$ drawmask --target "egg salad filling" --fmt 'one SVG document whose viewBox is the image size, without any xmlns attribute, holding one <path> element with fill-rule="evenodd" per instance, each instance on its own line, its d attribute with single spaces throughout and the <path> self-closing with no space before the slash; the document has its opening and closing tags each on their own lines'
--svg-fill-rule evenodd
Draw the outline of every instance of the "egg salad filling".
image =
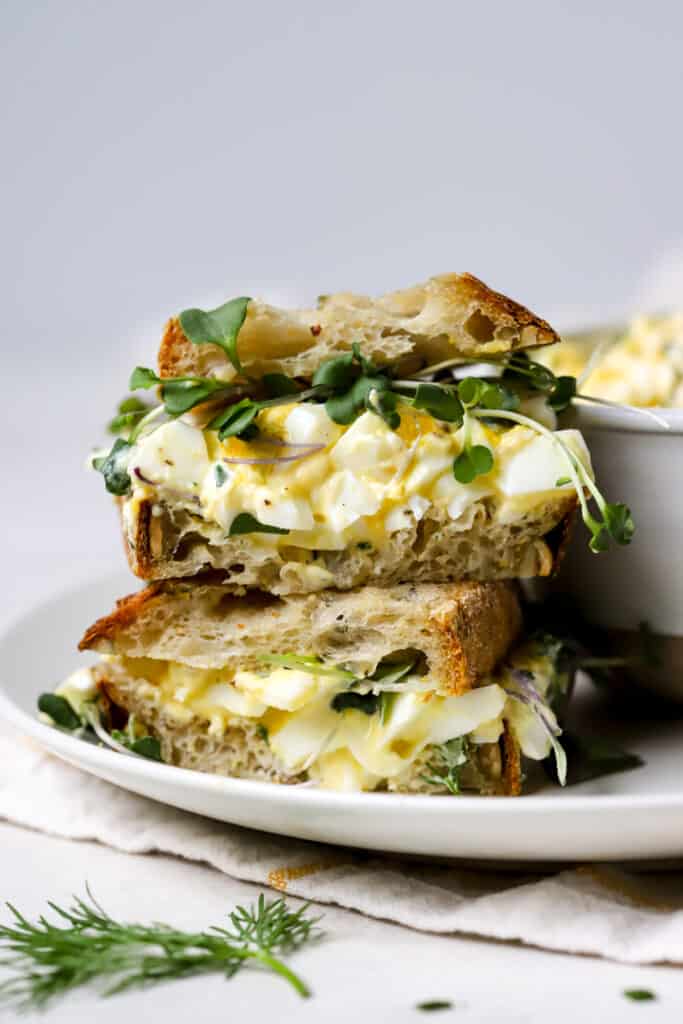
<svg viewBox="0 0 683 1024">
<path fill-rule="evenodd" d="M 259 432 L 251 440 L 233 437 L 221 441 L 218 434 L 175 418 L 138 439 L 127 461 L 133 490 L 123 509 L 131 533 L 141 501 L 163 501 L 224 529 L 227 535 L 250 533 L 252 542 L 264 547 L 285 546 L 308 550 L 343 550 L 354 544 L 380 547 L 395 533 L 421 520 L 432 508 L 468 530 L 483 503 L 499 522 L 513 522 L 562 492 L 574 492 L 576 480 L 567 450 L 592 478 L 589 454 L 580 432 L 572 429 L 540 434 L 528 427 L 475 420 L 457 426 L 406 405 L 399 405 L 400 425 L 394 430 L 376 413 L 365 411 L 349 425 L 335 424 L 321 404 L 294 403 L 260 411 L 254 422 Z M 452 463 L 466 447 L 492 453 L 491 464 L 466 483 L 455 478 Z"/>
<path fill-rule="evenodd" d="M 106 659 L 136 681 L 136 698 L 152 703 L 181 725 L 201 718 L 211 736 L 221 738 L 228 728 L 246 720 L 255 725 L 276 759 L 293 777 L 303 775 L 326 789 L 371 790 L 406 776 L 422 753 L 465 738 L 469 749 L 499 741 L 506 721 L 524 756 L 541 761 L 554 749 L 560 781 L 565 781 L 566 761 L 558 737 L 561 732 L 551 705 L 561 691 L 553 659 L 530 645 L 513 655 L 510 662 L 462 696 L 446 696 L 435 692 L 428 671 L 420 671 L 418 661 L 384 662 L 371 677 L 359 680 L 343 668 L 322 663 L 316 657 L 271 656 L 260 670 L 201 670 L 173 662 L 112 656 Z M 78 713 L 98 695 L 88 669 L 69 678 L 56 692 Z"/>
<path fill-rule="evenodd" d="M 569 339 L 560 346 L 542 353 L 539 358 L 556 373 L 579 375 L 584 374 L 582 387 L 587 394 L 615 402 L 644 407 L 672 407 L 683 408 L 683 312 L 664 316 L 637 316 L 620 338 L 602 342 L 598 331 L 592 340 L 594 344 Z"/>
</svg>

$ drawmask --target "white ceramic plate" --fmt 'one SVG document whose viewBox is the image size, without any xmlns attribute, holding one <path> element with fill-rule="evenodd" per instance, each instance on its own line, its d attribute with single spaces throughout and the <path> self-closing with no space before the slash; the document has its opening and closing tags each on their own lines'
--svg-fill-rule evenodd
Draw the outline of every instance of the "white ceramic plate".
<svg viewBox="0 0 683 1024">
<path fill-rule="evenodd" d="M 270 832 L 348 846 L 429 856 L 529 861 L 665 858 L 683 856 L 683 721 L 614 722 L 614 708 L 605 710 L 590 687 L 579 695 L 575 708 L 582 725 L 600 736 L 609 728 L 611 737 L 646 760 L 645 767 L 610 776 L 563 791 L 551 786 L 519 799 L 373 794 L 340 794 L 312 789 L 222 778 L 158 764 L 91 745 L 38 722 L 35 711 L 37 695 L 53 686 L 78 664 L 90 660 L 73 652 L 84 627 L 113 606 L 114 598 L 132 590 L 130 576 L 117 576 L 93 583 L 41 605 L 10 628 L 0 640 L 0 714 L 14 726 L 68 762 L 124 788 L 168 804 L 220 820 Z"/>
</svg>

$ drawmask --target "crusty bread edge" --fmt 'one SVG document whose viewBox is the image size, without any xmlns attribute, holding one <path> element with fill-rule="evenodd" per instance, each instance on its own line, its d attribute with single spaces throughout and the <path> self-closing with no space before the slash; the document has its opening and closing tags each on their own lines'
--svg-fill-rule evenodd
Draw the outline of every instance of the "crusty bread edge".
<svg viewBox="0 0 683 1024">
<path fill-rule="evenodd" d="M 522 628 L 522 615 L 514 585 L 507 582 L 485 584 L 474 582 L 436 585 L 424 584 L 425 588 L 439 587 L 442 595 L 441 607 L 434 615 L 426 608 L 427 619 L 438 643 L 443 665 L 440 677 L 448 681 L 447 690 L 457 696 L 470 690 L 479 679 L 491 672 L 513 645 Z M 146 588 L 118 600 L 112 612 L 100 618 L 87 629 L 79 644 L 79 650 L 96 650 L 102 653 L 115 653 L 117 638 L 155 603 L 163 602 L 167 595 L 172 595 L 177 581 L 154 582 Z M 301 595 L 284 598 L 272 598 L 259 592 L 253 592 L 252 599 L 258 594 L 259 602 L 278 602 L 315 601 L 315 595 Z M 183 587 L 220 582 L 220 573 L 208 573 L 189 581 L 180 581 Z M 247 596 L 235 599 L 247 603 L 251 599 Z"/>
<path fill-rule="evenodd" d="M 541 347 L 558 343 L 562 340 L 548 322 L 518 302 L 495 290 L 471 273 L 464 272 L 457 275 L 443 275 L 436 279 L 445 283 L 449 278 L 457 278 L 459 288 L 468 291 L 470 300 L 479 304 L 484 315 L 494 319 L 503 319 L 513 322 L 521 332 L 526 328 L 535 328 L 534 341 L 529 345 L 521 344 L 516 348 Z M 158 352 L 158 371 L 161 378 L 170 378 L 178 375 L 180 367 L 184 367 L 184 373 L 188 373 L 187 366 L 196 363 L 191 373 L 200 373 L 198 349 L 187 338 L 176 315 L 167 321 Z M 205 348 L 215 349 L 217 354 L 221 353 L 219 346 L 210 345 Z M 315 336 L 316 324 L 311 324 L 311 332 Z"/>
</svg>

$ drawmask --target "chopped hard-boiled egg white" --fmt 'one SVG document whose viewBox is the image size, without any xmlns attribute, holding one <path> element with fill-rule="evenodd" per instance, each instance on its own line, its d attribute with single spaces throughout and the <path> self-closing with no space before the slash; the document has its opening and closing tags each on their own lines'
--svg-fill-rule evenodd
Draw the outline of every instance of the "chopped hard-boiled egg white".
<svg viewBox="0 0 683 1024">
<path fill-rule="evenodd" d="M 440 695 L 430 689 L 429 678 L 409 673 L 382 696 L 382 710 L 367 711 L 353 707 L 337 710 L 332 703 L 335 696 L 349 690 L 348 677 L 337 671 L 276 667 L 260 671 L 200 670 L 177 663 L 121 658 L 122 666 L 144 680 L 169 715 L 183 722 L 196 715 L 208 722 L 210 734 L 216 736 L 240 718 L 264 726 L 273 755 L 292 775 L 307 771 L 310 778 L 329 788 L 373 788 L 382 780 L 389 780 L 405 772 L 425 748 L 465 736 L 474 744 L 497 742 L 507 720 L 525 755 L 538 760 L 548 755 L 552 740 L 533 709 L 516 699 L 504 671 L 461 696 Z M 550 682 L 550 666 L 544 660 L 535 670 L 536 689 L 542 698 Z M 382 693 L 382 683 L 357 686 L 354 693 L 372 692 Z M 544 707 L 546 719 L 556 724 L 550 708 Z"/>
<path fill-rule="evenodd" d="M 505 497 L 519 496 L 553 490 L 558 487 L 568 487 L 572 484 L 558 481 L 567 481 L 570 475 L 570 463 L 562 448 L 549 437 L 537 434 L 529 429 L 523 427 L 505 434 L 500 443 L 498 453 L 501 464 L 497 479 L 497 486 Z M 589 454 L 582 436 L 578 430 L 562 430 L 554 434 L 582 465 L 589 465 Z"/>
<path fill-rule="evenodd" d="M 330 445 L 339 439 L 343 433 L 343 428 L 332 421 L 325 410 L 324 406 L 311 403 L 302 403 L 294 406 L 292 410 L 288 413 L 284 422 L 284 439 L 288 442 L 294 444 L 319 444 Z"/>
<path fill-rule="evenodd" d="M 96 698 L 98 691 L 91 672 L 89 668 L 85 667 L 73 672 L 55 691 L 57 695 L 66 699 L 76 713 L 82 716 L 85 703 L 92 701 Z"/>
<path fill-rule="evenodd" d="M 172 420 L 150 433 L 136 452 L 133 472 L 136 479 L 144 483 L 150 481 L 154 486 L 172 488 L 182 491 L 197 492 L 210 468 L 206 446 L 202 432 L 179 420 Z"/>
<path fill-rule="evenodd" d="M 139 439 L 130 460 L 133 500 L 162 498 L 228 530 L 238 514 L 247 512 L 262 524 L 286 530 L 287 534 L 255 534 L 251 540 L 265 547 L 282 545 L 309 550 L 341 550 L 365 540 L 379 547 L 399 530 L 410 528 L 433 508 L 467 527 L 485 499 L 494 517 L 519 516 L 548 501 L 549 493 L 573 487 L 561 481 L 570 475 L 559 441 L 565 444 L 590 473 L 590 459 L 581 435 L 572 429 L 557 432 L 558 443 L 521 425 L 499 430 L 474 420 L 470 425 L 470 444 L 487 445 L 494 453 L 493 469 L 469 484 L 458 483 L 453 474 L 453 461 L 464 445 L 464 430 L 400 404 L 401 425 L 394 431 L 377 415 L 366 411 L 346 428 L 332 422 L 321 404 L 305 403 L 266 409 L 258 417 L 260 436 L 247 442 L 233 437 L 221 443 L 215 434 L 176 419 Z"/>
</svg>

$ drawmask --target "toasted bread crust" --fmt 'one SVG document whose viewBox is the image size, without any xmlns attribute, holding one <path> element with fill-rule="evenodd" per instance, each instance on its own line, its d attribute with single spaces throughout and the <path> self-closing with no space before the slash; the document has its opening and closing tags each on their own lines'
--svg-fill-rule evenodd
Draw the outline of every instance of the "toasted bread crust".
<svg viewBox="0 0 683 1024">
<path fill-rule="evenodd" d="M 97 647 L 98 642 L 104 640 L 113 640 L 118 633 L 125 630 L 133 624 L 137 619 L 164 590 L 164 583 L 151 583 L 142 590 L 117 599 L 114 610 L 109 614 L 98 619 L 87 629 L 78 645 L 78 649 L 82 651 Z"/>
<path fill-rule="evenodd" d="M 167 321 L 158 353 L 158 373 L 161 378 L 170 378 L 183 375 L 188 364 L 192 361 L 194 354 L 193 346 L 186 337 L 177 317 L 172 317 Z"/>
<path fill-rule="evenodd" d="M 239 338 L 240 359 L 248 373 L 283 372 L 299 377 L 311 377 L 319 363 L 350 348 L 354 340 L 360 343 L 366 356 L 383 365 L 413 358 L 421 367 L 445 358 L 500 355 L 516 349 L 549 345 L 561 340 L 549 324 L 521 304 L 492 289 L 474 275 L 450 273 L 431 278 L 426 283 L 385 295 L 376 300 L 344 292 L 326 297 L 318 309 L 279 310 L 258 300 L 251 300 Z M 235 375 L 220 347 L 210 344 L 195 346 L 187 339 L 176 316 L 166 324 L 158 355 L 159 374 L 163 377 L 211 374 L 216 368 L 229 377 Z"/>
<path fill-rule="evenodd" d="M 467 292 L 471 301 L 479 303 L 484 314 L 489 316 L 495 321 L 504 319 L 522 329 L 528 327 L 533 329 L 536 336 L 535 345 L 546 345 L 558 342 L 560 338 L 549 323 L 516 301 L 492 289 L 481 280 L 467 271 L 459 275 L 454 274 L 444 275 L 439 279 L 445 283 L 453 281 L 458 277 L 460 288 Z"/>
<path fill-rule="evenodd" d="M 417 649 L 425 652 L 436 687 L 443 692 L 458 694 L 468 691 L 504 657 L 521 629 L 521 614 L 514 587 L 507 584 L 466 583 L 416 586 L 407 584 L 385 589 L 370 587 L 343 593 L 324 591 L 319 594 L 276 598 L 255 591 L 239 598 L 211 573 L 193 580 L 156 583 L 117 602 L 113 612 L 94 623 L 86 632 L 78 648 L 128 656 L 172 660 L 207 668 L 260 666 L 262 653 L 316 654 L 328 662 L 350 664 L 359 658 L 373 670 L 382 658 L 398 650 Z"/>
<path fill-rule="evenodd" d="M 508 796 L 521 796 L 523 779 L 521 761 L 521 751 L 519 745 L 513 735 L 508 722 L 504 721 L 503 735 L 500 740 L 503 756 L 503 784 L 504 794 Z"/>
</svg>

